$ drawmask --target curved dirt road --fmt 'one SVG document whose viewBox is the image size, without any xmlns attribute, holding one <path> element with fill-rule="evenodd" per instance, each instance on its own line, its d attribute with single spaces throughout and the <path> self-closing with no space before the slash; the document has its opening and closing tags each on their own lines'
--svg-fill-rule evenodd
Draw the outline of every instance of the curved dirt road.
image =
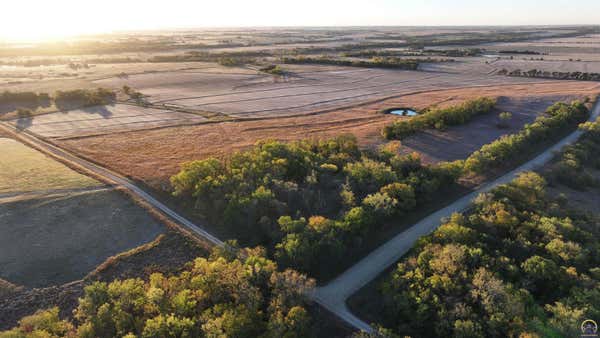
<svg viewBox="0 0 600 338">
<path fill-rule="evenodd" d="M 78 165 L 95 174 L 126 188 L 136 195 L 180 224 L 191 231 L 206 239 L 212 243 L 219 246 L 223 245 L 223 242 L 208 232 L 202 227 L 197 225 L 183 217 L 153 197 L 137 186 L 130 180 L 122 176 L 100 166 L 80 158 L 64 150 L 29 134 L 25 131 L 17 134 L 17 136 L 24 139 L 28 142 L 35 145 L 48 153 Z M 13 135 L 15 132 L 15 128 L 0 121 L 0 127 Z"/>
<path fill-rule="evenodd" d="M 542 166 L 551 160 L 557 151 L 561 150 L 564 146 L 575 143 L 583 133 L 578 129 L 533 159 L 501 177 L 480 187 L 475 191 L 461 198 L 449 205 L 428 216 L 382 245 L 349 269 L 325 286 L 316 288 L 311 295 L 312 299 L 336 315 L 355 328 L 363 331 L 372 332 L 372 328 L 350 312 L 345 301 L 354 293 L 374 279 L 385 270 L 400 259 L 413 245 L 419 238 L 432 232 L 439 226 L 442 218 L 450 216 L 454 213 L 464 211 L 471 205 L 471 201 L 481 193 L 487 192 L 499 185 L 505 184 L 513 180 L 520 173 L 533 170 Z M 596 102 L 588 121 L 592 121 L 600 116 L 600 102 Z"/>
</svg>

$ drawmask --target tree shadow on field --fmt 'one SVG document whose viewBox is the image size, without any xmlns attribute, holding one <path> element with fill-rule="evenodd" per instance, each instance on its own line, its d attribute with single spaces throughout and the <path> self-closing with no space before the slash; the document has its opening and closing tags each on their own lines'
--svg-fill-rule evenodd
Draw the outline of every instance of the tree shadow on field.
<svg viewBox="0 0 600 338">
<path fill-rule="evenodd" d="M 97 114 L 106 119 L 110 118 L 113 114 L 107 107 L 108 106 L 93 106 L 91 107 L 87 107 L 80 109 L 84 112 L 92 114 Z"/>
<path fill-rule="evenodd" d="M 21 132 L 27 129 L 32 126 L 33 122 L 33 117 L 23 117 L 25 118 L 20 118 L 16 121 L 16 125 L 15 125 L 18 132 Z"/>
</svg>

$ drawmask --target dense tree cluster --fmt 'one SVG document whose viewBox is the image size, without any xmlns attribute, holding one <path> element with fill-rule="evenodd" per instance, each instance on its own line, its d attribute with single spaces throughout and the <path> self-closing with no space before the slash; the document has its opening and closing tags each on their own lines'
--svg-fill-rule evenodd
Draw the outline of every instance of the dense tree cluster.
<svg viewBox="0 0 600 338">
<path fill-rule="evenodd" d="M 512 182 L 478 198 L 471 213 L 465 215 L 455 214 L 430 236 L 421 239 L 411 252 L 383 282 L 380 289 L 384 309 L 383 324 L 402 334 L 418 337 L 505 337 L 509 336 L 546 337 L 573 337 L 578 335 L 580 322 L 586 318 L 600 318 L 600 246 L 597 239 L 600 234 L 600 219 L 575 212 L 546 196 L 544 179 L 536 173 L 524 173 Z"/>
<path fill-rule="evenodd" d="M 326 56 L 318 57 L 313 57 L 299 56 L 297 57 L 284 57 L 281 59 L 282 63 L 289 64 L 317 64 L 332 65 L 356 67 L 375 68 L 390 68 L 408 70 L 417 70 L 419 65 L 420 60 L 399 58 L 397 57 L 374 57 L 369 60 L 353 60 L 330 58 Z"/>
<path fill-rule="evenodd" d="M 463 124 L 469 121 L 476 115 L 489 113 L 495 108 L 496 100 L 492 98 L 483 97 L 468 101 L 460 105 L 444 108 L 434 108 L 410 119 L 396 121 L 390 124 L 385 126 L 382 132 L 383 136 L 387 139 L 395 139 L 399 140 L 404 138 L 417 132 L 425 129 L 432 128 L 443 130 L 447 126 Z"/>
<path fill-rule="evenodd" d="M 226 162 L 211 158 L 185 164 L 181 172 L 172 178 L 175 195 L 215 223 L 228 228 L 245 244 L 268 246 L 281 265 L 318 275 L 322 268 L 331 272 L 331 266 L 361 247 L 364 237 L 379 229 L 392 219 L 402 215 L 431 200 L 441 189 L 450 187 L 461 174 L 461 163 L 444 163 L 434 166 L 422 165 L 418 154 L 398 155 L 398 144 L 392 143 L 376 152 L 360 151 L 353 136 L 342 136 L 329 140 L 308 140 L 290 143 L 271 141 L 260 142 L 251 150 L 235 154 Z"/>
<path fill-rule="evenodd" d="M 57 91 L 54 96 L 55 105 L 59 108 L 68 108 L 74 105 L 85 106 L 105 105 L 112 103 L 116 100 L 116 93 L 111 90 L 103 88 L 99 88 L 95 89 L 80 89 L 64 91 Z"/>
<path fill-rule="evenodd" d="M 92 338 L 141 337 L 305 337 L 314 335 L 310 316 L 306 306 L 305 293 L 314 287 L 314 282 L 291 270 L 279 272 L 275 263 L 265 258 L 263 249 L 244 250 L 236 257 L 232 253 L 214 254 L 209 258 L 197 258 L 189 268 L 177 276 L 166 276 L 156 273 L 147 282 L 140 279 L 116 280 L 110 283 L 97 282 L 85 287 L 85 293 L 74 312 L 74 322 L 59 319 L 57 308 L 39 312 L 21 320 L 18 327 L 0 334 L 1 338 L 18 337 L 88 337 Z"/>
<path fill-rule="evenodd" d="M 474 152 L 465 162 L 465 170 L 476 173 L 484 173 L 499 166 L 514 163 L 518 160 L 530 155 L 536 148 L 539 145 L 561 136 L 567 131 L 585 121 L 589 115 L 589 110 L 583 102 L 575 101 L 569 104 L 565 103 L 557 103 L 548 108 L 545 115 L 537 118 L 533 123 L 525 125 L 523 129 L 518 133 L 504 136 L 489 144 L 484 145 L 480 150 Z"/>
<path fill-rule="evenodd" d="M 534 69 L 527 71 L 516 70 L 510 71 L 503 69 L 498 72 L 499 75 L 505 75 L 517 77 L 542 78 L 564 80 L 592 81 L 600 81 L 600 73 L 578 72 L 553 72 Z"/>
</svg>

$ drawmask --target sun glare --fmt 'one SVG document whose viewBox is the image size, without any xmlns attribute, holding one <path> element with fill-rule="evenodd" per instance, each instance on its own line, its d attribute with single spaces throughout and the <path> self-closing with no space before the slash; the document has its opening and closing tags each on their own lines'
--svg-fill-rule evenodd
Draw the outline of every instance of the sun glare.
<svg viewBox="0 0 600 338">
<path fill-rule="evenodd" d="M 62 27 L 53 27 L 47 30 L 29 29 L 22 29 L 16 30 L 11 32 L 5 36 L 3 38 L 11 42 L 50 42 L 63 40 L 66 38 L 74 36 L 79 34 L 67 29 L 65 29 Z"/>
<path fill-rule="evenodd" d="M 5 15 L 0 23 L 0 41 L 19 42 L 36 42 L 59 41 L 69 37 L 104 32 L 111 24 L 105 20 L 98 20 L 99 11 L 93 12 L 82 7 L 80 2 L 70 1 L 32 1 L 25 0 L 15 3 L 5 4 L 3 11 Z"/>
</svg>

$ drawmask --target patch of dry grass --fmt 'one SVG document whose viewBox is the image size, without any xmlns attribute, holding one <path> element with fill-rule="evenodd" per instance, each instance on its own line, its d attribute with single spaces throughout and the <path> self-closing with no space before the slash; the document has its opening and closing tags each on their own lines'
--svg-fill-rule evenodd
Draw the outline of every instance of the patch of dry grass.
<svg viewBox="0 0 600 338">
<path fill-rule="evenodd" d="M 59 163 L 41 153 L 14 140 L 6 138 L 0 138 L 0 194 L 19 192 L 27 192 L 51 190 L 64 189 L 76 189 L 101 186 L 101 183 L 93 179 L 78 173 Z"/>
</svg>

